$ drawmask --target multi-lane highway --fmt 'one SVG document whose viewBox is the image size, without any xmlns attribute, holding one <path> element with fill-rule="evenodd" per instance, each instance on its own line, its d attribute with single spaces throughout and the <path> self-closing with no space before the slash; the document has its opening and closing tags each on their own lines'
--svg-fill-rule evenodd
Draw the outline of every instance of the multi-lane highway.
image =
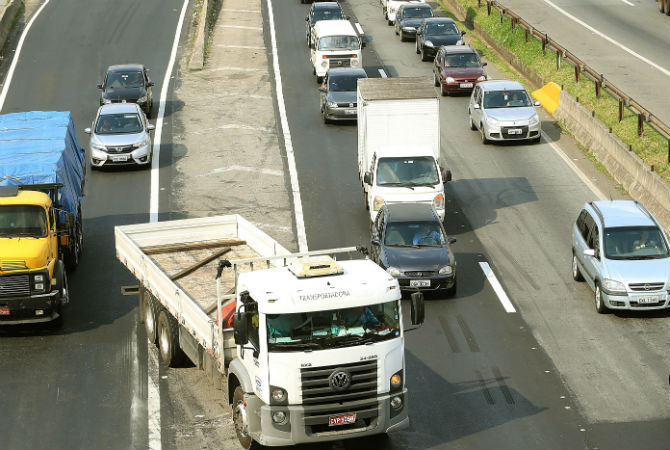
<svg viewBox="0 0 670 450">
<path fill-rule="evenodd" d="M 603 196 L 621 197 L 614 185 L 596 172 L 576 173 L 574 166 L 590 165 L 567 137 L 555 131 L 546 115 L 541 145 L 484 146 L 467 125 L 466 97 L 446 97 L 441 100 L 442 156 L 455 176 L 448 186 L 446 230 L 459 241 L 454 245 L 459 269 L 459 291 L 454 299 L 430 298 L 424 327 L 407 333 L 406 359 L 411 428 L 392 435 L 384 447 L 402 449 L 445 448 L 667 448 L 670 441 L 667 383 L 669 361 L 667 314 L 596 314 L 588 286 L 571 281 L 570 227 L 582 203 Z M 84 211 L 85 257 L 71 280 L 73 298 L 63 330 L 55 334 L 31 328 L 1 334 L 0 393 L 2 448 L 149 448 L 147 417 L 147 358 L 144 331 L 136 325 L 136 299 L 119 295 L 119 286 L 133 281 L 114 259 L 112 225 L 149 220 L 149 171 L 88 172 Z M 50 2 L 29 33 L 2 112 L 48 109 L 72 110 L 82 145 L 88 147 L 82 131 L 94 115 L 98 94 L 95 85 L 107 65 L 123 61 L 141 62 L 150 67 L 160 93 L 182 0 L 95 2 L 80 0 Z M 308 7 L 296 1 L 273 0 L 278 55 L 299 182 L 309 249 L 368 243 L 369 228 L 356 166 L 356 124 L 324 125 L 318 112 L 319 92 L 309 64 L 303 24 Z M 379 69 L 392 76 L 430 75 L 430 64 L 420 62 L 412 43 L 401 43 L 384 21 L 378 0 L 343 0 L 344 11 L 365 30 L 369 44 L 362 56 L 369 76 L 379 76 Z M 516 310 L 507 313 L 478 263 L 489 262 Z M 161 155 L 161 186 L 168 186 L 175 158 L 167 148 Z M 162 418 L 172 417 L 174 388 L 161 390 Z M 330 448 L 358 448 L 366 442 L 344 441 Z M 162 142 L 170 142 L 171 122 L 166 122 Z M 166 189 L 160 206 L 169 204 L 170 189 Z M 194 392 L 205 403 L 210 393 Z M 493 67 L 487 67 L 492 77 L 501 76 Z M 164 438 L 176 431 L 163 430 Z"/>
</svg>

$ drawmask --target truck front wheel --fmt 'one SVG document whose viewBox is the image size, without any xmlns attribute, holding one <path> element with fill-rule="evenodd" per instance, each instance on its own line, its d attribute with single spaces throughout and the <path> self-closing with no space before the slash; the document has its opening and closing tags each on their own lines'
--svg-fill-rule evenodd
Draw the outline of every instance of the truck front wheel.
<svg viewBox="0 0 670 450">
<path fill-rule="evenodd" d="M 249 423 L 248 416 L 249 412 L 247 409 L 246 403 L 244 400 L 244 392 L 241 386 L 238 385 L 235 389 L 233 396 L 232 411 L 233 420 L 237 437 L 240 444 L 243 449 L 247 450 L 258 447 L 257 443 L 253 440 L 249 431 Z"/>
<path fill-rule="evenodd" d="M 158 338 L 160 355 L 163 362 L 170 367 L 178 367 L 184 362 L 184 354 L 179 344 L 179 326 L 177 321 L 173 316 L 169 315 L 167 311 L 163 309 L 158 316 Z"/>
</svg>

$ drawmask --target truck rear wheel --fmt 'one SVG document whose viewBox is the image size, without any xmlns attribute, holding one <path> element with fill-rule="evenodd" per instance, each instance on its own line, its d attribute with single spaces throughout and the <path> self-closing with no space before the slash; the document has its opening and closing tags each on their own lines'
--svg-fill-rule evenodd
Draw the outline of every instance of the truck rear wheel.
<svg viewBox="0 0 670 450">
<path fill-rule="evenodd" d="M 157 336 L 157 315 L 158 308 L 155 301 L 149 292 L 143 291 L 140 297 L 140 312 L 141 320 L 144 324 L 147 337 L 149 342 L 155 345 Z"/>
<path fill-rule="evenodd" d="M 81 221 L 81 211 L 79 211 L 79 215 L 76 223 L 74 229 L 73 242 L 68 247 L 65 252 L 65 262 L 68 271 L 73 272 L 77 267 L 82 254 L 83 242 L 83 233 Z"/>
<path fill-rule="evenodd" d="M 184 363 L 184 354 L 179 344 L 179 326 L 177 321 L 173 316 L 169 315 L 167 311 L 162 309 L 158 317 L 158 335 L 159 353 L 163 362 L 170 367 L 177 367 Z"/>
<path fill-rule="evenodd" d="M 252 438 L 248 428 L 249 424 L 248 416 L 249 412 L 244 401 L 244 392 L 241 386 L 238 385 L 235 389 L 233 396 L 232 409 L 232 413 L 235 430 L 239 443 L 244 450 L 249 450 L 254 448 L 258 448 L 258 445 Z"/>
</svg>

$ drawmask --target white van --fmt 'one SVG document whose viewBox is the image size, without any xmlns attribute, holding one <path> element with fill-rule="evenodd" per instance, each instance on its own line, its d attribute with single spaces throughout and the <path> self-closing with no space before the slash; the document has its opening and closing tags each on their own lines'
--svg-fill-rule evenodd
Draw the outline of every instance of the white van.
<svg viewBox="0 0 670 450">
<path fill-rule="evenodd" d="M 312 29 L 312 37 L 310 45 L 310 59 L 313 66 L 313 71 L 319 83 L 330 67 L 362 67 L 362 48 L 364 44 L 349 21 L 345 20 L 327 20 L 317 22 Z"/>
</svg>

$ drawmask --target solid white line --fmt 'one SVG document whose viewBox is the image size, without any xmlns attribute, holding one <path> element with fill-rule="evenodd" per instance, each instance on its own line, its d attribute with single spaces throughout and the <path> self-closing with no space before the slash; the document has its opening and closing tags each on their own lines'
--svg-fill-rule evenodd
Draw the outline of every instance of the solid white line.
<svg viewBox="0 0 670 450">
<path fill-rule="evenodd" d="M 655 68 L 670 77 L 670 71 L 653 62 L 621 44 L 608 36 L 589 25 L 567 12 L 548 0 L 542 0 L 562 14 L 596 34 L 606 40 L 620 48 L 635 57 Z"/>
<path fill-rule="evenodd" d="M 308 251 L 302 206 L 296 164 L 284 101 L 280 71 L 279 66 L 275 27 L 273 11 L 272 0 L 266 0 L 270 25 L 270 29 L 272 48 L 273 64 L 275 83 L 275 88 L 277 93 L 278 107 L 281 120 L 281 125 L 283 133 L 289 171 L 293 201 L 299 252 L 304 252 Z"/>
<path fill-rule="evenodd" d="M 360 36 L 364 34 L 364 32 L 360 24 L 361 23 L 357 23 L 359 22 L 355 23 L 355 26 Z"/>
<path fill-rule="evenodd" d="M 158 222 L 159 198 L 159 180 L 160 158 L 160 152 L 162 133 L 163 119 L 165 112 L 165 107 L 169 84 L 175 61 L 184 20 L 188 4 L 188 0 L 184 0 L 173 43 L 169 61 L 166 70 L 161 89 L 159 108 L 156 121 L 152 160 L 150 187 L 150 206 L 149 208 L 150 222 Z"/>
<path fill-rule="evenodd" d="M 574 163 L 555 143 L 550 140 L 543 131 L 544 138 L 552 148 L 564 161 L 582 181 L 600 200 L 604 200 L 608 198 Z"/>
<path fill-rule="evenodd" d="M 636 6 L 635 5 L 627 0 L 620 0 L 623 2 L 628 5 L 632 6 Z"/>
<path fill-rule="evenodd" d="M 487 262 L 479 262 L 479 264 L 490 284 L 507 313 L 515 313 L 516 311 L 504 290 L 495 275 Z"/>
<path fill-rule="evenodd" d="M 159 382 L 158 351 L 156 346 L 147 340 L 148 348 L 148 375 L 147 396 L 148 408 L 147 406 L 148 416 L 148 438 L 149 450 L 162 450 L 161 429 L 160 398 Z"/>
<path fill-rule="evenodd" d="M 382 68 L 378 69 L 378 71 L 380 74 L 382 78 L 387 78 L 387 76 L 386 72 L 382 69 L 380 69 Z"/>
<path fill-rule="evenodd" d="M 2 110 L 13 76 L 14 72 L 19 60 L 21 50 L 26 37 L 32 25 L 36 19 L 49 2 L 51 0 L 46 0 L 36 12 L 27 25 L 20 38 L 11 64 L 7 74 L 4 86 L 0 95 L 0 111 Z"/>
</svg>

